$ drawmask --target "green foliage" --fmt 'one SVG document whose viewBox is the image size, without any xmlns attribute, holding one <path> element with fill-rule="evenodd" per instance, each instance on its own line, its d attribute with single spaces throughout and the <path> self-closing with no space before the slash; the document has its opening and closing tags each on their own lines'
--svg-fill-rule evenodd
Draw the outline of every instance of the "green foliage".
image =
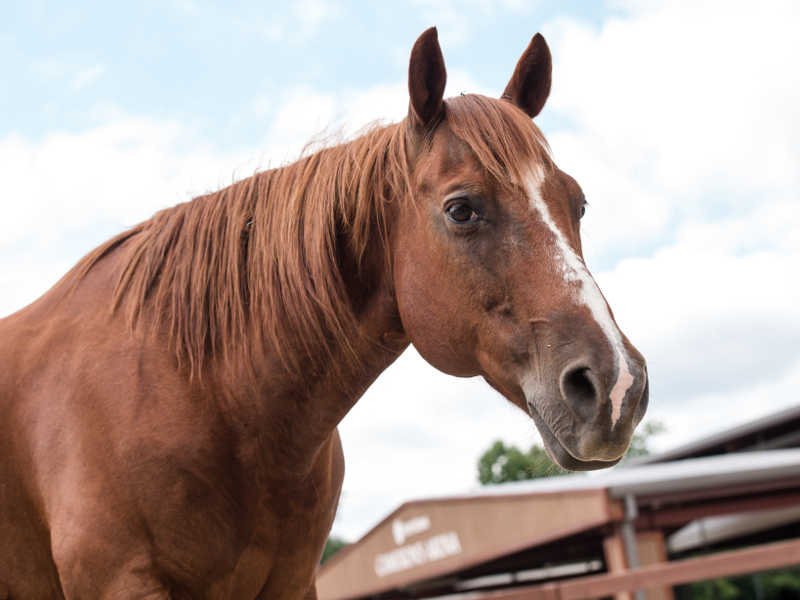
<svg viewBox="0 0 800 600">
<path fill-rule="evenodd" d="M 727 579 L 717 579 L 708 581 L 692 583 L 689 586 L 688 598 L 692 600 L 733 600 L 742 598 L 741 591 L 734 583 Z"/>
<path fill-rule="evenodd" d="M 645 456 L 650 454 L 648 443 L 651 438 L 660 434 L 666 431 L 665 425 L 659 421 L 651 421 L 642 424 L 634 434 L 624 460 L 637 457 Z"/>
<path fill-rule="evenodd" d="M 540 478 L 567 473 L 550 460 L 543 448 L 537 445 L 532 445 L 528 452 L 524 453 L 512 445 L 506 445 L 501 441 L 496 441 L 488 450 L 481 455 L 478 464 L 478 477 L 481 484 L 485 485 Z"/>
<path fill-rule="evenodd" d="M 676 587 L 676 597 L 680 600 L 726 600 L 760 598 L 764 600 L 787 600 L 800 598 L 800 566 L 750 575 L 744 575 L 692 583 Z"/>
<path fill-rule="evenodd" d="M 562 475 L 568 472 L 552 461 L 541 446 L 533 444 L 527 452 L 522 451 L 514 445 L 507 445 L 498 440 L 480 456 L 478 463 L 478 479 L 482 485 L 488 485 Z M 653 421 L 642 425 L 634 435 L 630 446 L 623 460 L 633 457 L 643 456 L 650 453 L 648 442 L 650 438 L 665 431 L 665 427 L 661 422 Z"/>
<path fill-rule="evenodd" d="M 343 539 L 336 536 L 330 536 L 327 540 L 323 551 L 320 563 L 321 564 L 325 562 L 340 550 L 349 544 Z"/>
<path fill-rule="evenodd" d="M 800 597 L 800 568 L 796 567 L 787 569 L 760 574 L 763 586 L 764 598 L 771 600 L 782 600 L 786 598 L 796 598 Z"/>
</svg>

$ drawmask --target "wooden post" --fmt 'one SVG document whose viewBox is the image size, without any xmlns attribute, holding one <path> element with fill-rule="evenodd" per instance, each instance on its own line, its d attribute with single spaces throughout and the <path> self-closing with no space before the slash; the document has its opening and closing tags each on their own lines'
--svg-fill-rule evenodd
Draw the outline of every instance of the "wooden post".
<svg viewBox="0 0 800 600">
<path fill-rule="evenodd" d="M 628 562 L 626 556 L 624 542 L 619 527 L 616 527 L 614 533 L 604 539 L 603 544 L 606 566 L 609 573 L 613 574 L 626 572 L 628 569 Z M 617 592 L 614 596 L 614 600 L 633 600 L 633 593 L 628 591 Z"/>
<path fill-rule="evenodd" d="M 651 590 L 660 586 L 670 586 L 711 579 L 800 565 L 800 539 L 792 539 L 742 549 L 727 551 L 686 559 L 658 563 L 619 573 L 606 573 L 568 579 L 561 582 L 527 586 L 489 593 L 480 597 L 489 600 L 583 600 L 601 598 L 627 590 L 640 589 Z"/>
<path fill-rule="evenodd" d="M 643 566 L 666 562 L 667 558 L 666 548 L 662 531 L 650 531 L 638 532 L 636 536 L 639 565 Z M 614 534 L 604 539 L 603 545 L 606 564 L 609 574 L 623 573 L 628 571 L 628 563 L 622 536 L 617 528 Z M 648 589 L 645 593 L 646 600 L 674 600 L 674 595 L 670 586 Z M 615 600 L 633 600 L 634 594 L 628 590 L 614 594 Z"/>
<path fill-rule="evenodd" d="M 643 566 L 667 562 L 668 558 L 666 550 L 666 546 L 663 533 L 659 530 L 651 530 L 637 533 L 637 546 L 639 554 L 640 565 Z M 645 591 L 647 600 L 674 600 L 674 593 L 670 586 L 655 588 L 651 588 Z"/>
</svg>

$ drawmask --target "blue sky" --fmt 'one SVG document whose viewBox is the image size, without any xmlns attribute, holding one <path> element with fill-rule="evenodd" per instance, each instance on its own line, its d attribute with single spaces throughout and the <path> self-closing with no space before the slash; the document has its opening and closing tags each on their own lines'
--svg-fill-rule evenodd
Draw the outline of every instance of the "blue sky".
<svg viewBox="0 0 800 600">
<path fill-rule="evenodd" d="M 405 115 L 407 59 L 412 43 L 425 27 L 437 25 L 448 71 L 448 95 L 464 91 L 499 95 L 532 34 L 543 31 L 554 55 L 553 93 L 537 122 L 549 140 L 556 162 L 580 182 L 590 203 L 582 230 L 586 257 L 623 330 L 648 358 L 652 397 L 649 415 L 667 423 L 668 432 L 655 442 L 663 448 L 797 402 L 800 381 L 800 239 L 800 70 L 796 69 L 800 7 L 797 2 L 659 1 L 557 2 L 506 0 L 461 3 L 427 0 L 398 3 L 319 2 L 215 4 L 188 0 L 126 4 L 22 2 L 5 5 L 0 30 L 0 168 L 4 188 L 0 200 L 0 316 L 17 310 L 44 292 L 83 254 L 113 234 L 161 209 L 297 156 L 306 142 L 323 132 L 350 134 L 374 119 L 398 120 Z M 348 468 L 337 532 L 354 539 L 405 499 L 462 491 L 474 485 L 476 457 L 497 438 L 525 446 L 539 440 L 532 423 L 477 379 L 463 380 L 441 375 L 410 350 L 379 379 L 341 424 Z"/>
<path fill-rule="evenodd" d="M 286 88 L 311 84 L 319 92 L 334 93 L 338 90 L 403 80 L 406 71 L 408 46 L 422 30 L 444 16 L 456 24 L 450 29 L 441 26 L 441 42 L 449 47 L 448 62 L 453 68 L 470 68 L 481 74 L 481 83 L 492 89 L 504 85 L 508 73 L 494 70 L 494 65 L 514 61 L 531 34 L 531 24 L 566 16 L 597 26 L 614 11 L 599 3 L 467 3 L 468 8 L 454 9 L 426 2 L 412 3 L 400 8 L 394 3 L 331 3 L 308 1 L 294 3 L 210 2 L 190 0 L 166 2 L 144 2 L 118 5 L 100 2 L 36 2 L 12 4 L 10 17 L 0 27 L 3 72 L 11 83 L 0 104 L 0 130 L 22 132 L 35 138 L 55 129 L 75 131 L 98 122 L 110 109 L 191 123 L 197 135 L 223 149 L 258 142 L 265 114 L 253 114 L 249 123 L 242 124 L 241 117 L 251 111 L 253 97 L 279 97 Z M 475 51 L 472 39 L 481 39 L 480 51 Z"/>
</svg>

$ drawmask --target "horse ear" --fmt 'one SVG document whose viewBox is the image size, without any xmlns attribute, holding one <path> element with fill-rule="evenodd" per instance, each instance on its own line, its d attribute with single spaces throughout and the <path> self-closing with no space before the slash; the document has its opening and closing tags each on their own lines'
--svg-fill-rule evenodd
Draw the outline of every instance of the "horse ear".
<svg viewBox="0 0 800 600">
<path fill-rule="evenodd" d="M 549 94 L 551 86 L 552 60 L 550 51 L 544 37 L 538 32 L 533 38 L 525 51 L 520 58 L 512 76 L 501 97 L 510 101 L 520 108 L 532 118 L 538 115 L 545 103 Z"/>
<path fill-rule="evenodd" d="M 436 27 L 431 27 L 422 33 L 414 44 L 410 57 L 408 82 L 410 95 L 409 118 L 417 127 L 428 129 L 437 122 L 443 107 L 443 96 L 446 80 L 446 73 L 443 56 L 438 41 L 438 35 Z"/>
</svg>

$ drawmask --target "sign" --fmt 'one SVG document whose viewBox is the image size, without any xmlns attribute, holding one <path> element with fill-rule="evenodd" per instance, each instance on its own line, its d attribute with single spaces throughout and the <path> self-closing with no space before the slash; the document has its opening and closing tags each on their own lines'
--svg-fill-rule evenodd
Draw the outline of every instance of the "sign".
<svg viewBox="0 0 800 600">
<path fill-rule="evenodd" d="M 374 569 L 377 576 L 382 577 L 462 553 L 462 547 L 458 534 L 454 531 L 436 535 L 376 556 L 374 562 Z"/>
<path fill-rule="evenodd" d="M 431 524 L 428 515 L 421 515 L 405 521 L 399 518 L 395 519 L 392 524 L 392 532 L 394 540 L 397 545 L 402 545 L 406 540 L 414 535 L 427 531 Z"/>
</svg>

